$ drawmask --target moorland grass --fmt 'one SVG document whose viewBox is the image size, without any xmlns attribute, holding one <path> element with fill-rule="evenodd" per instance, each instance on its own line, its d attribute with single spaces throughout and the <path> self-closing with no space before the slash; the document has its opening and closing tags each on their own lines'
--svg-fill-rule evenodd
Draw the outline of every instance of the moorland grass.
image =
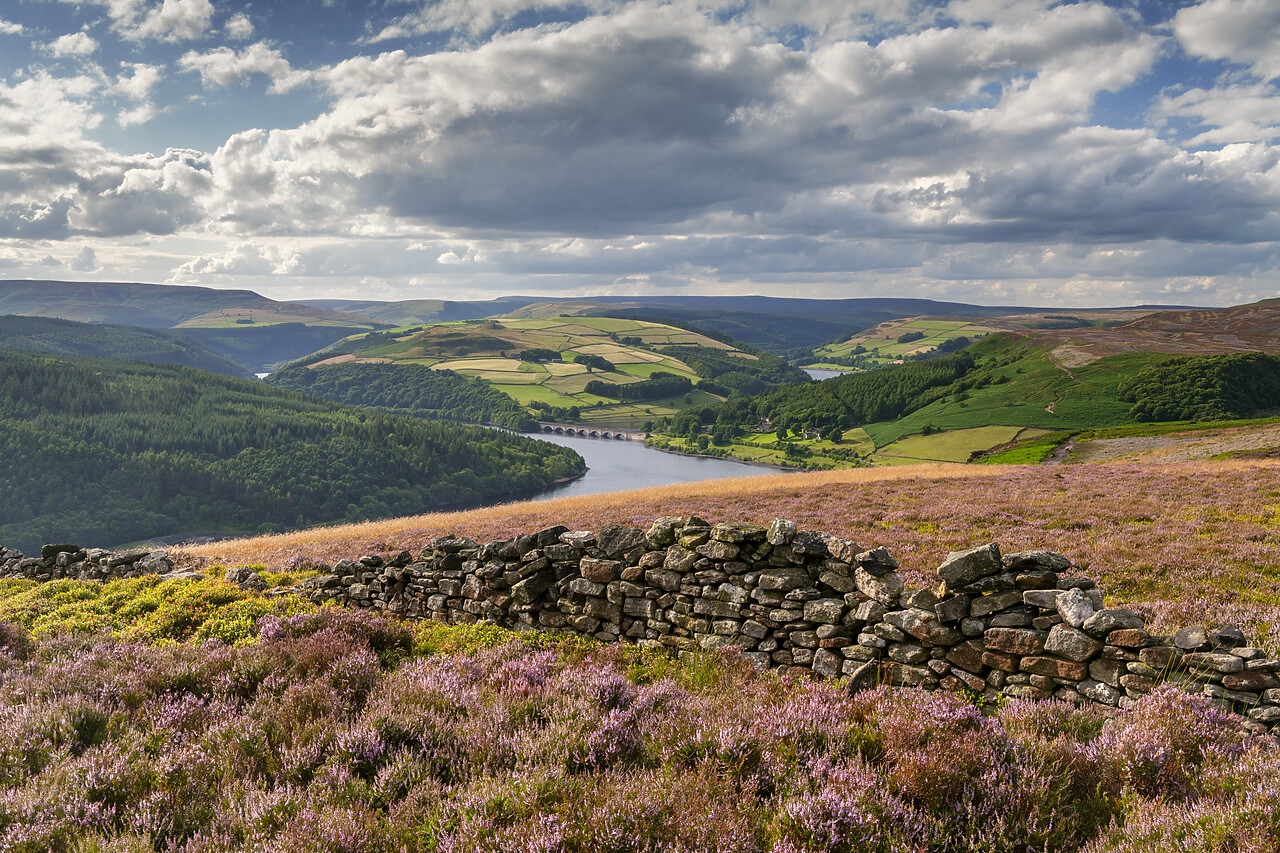
<svg viewBox="0 0 1280 853">
<path fill-rule="evenodd" d="M 309 561 L 332 562 L 372 551 L 420 550 L 431 537 L 453 531 L 485 542 L 558 524 L 591 531 L 612 523 L 646 527 L 663 515 L 696 515 L 712 521 L 742 521 L 766 524 L 776 516 L 791 519 L 803 528 L 840 534 L 868 548 L 883 544 L 898 557 L 910 582 L 919 587 L 936 585 L 934 569 L 948 553 L 997 540 L 1004 551 L 1043 548 L 1064 553 L 1109 593 L 1109 603 L 1136 606 L 1150 616 L 1157 631 L 1192 623 L 1237 624 L 1267 646 L 1280 648 L 1280 491 L 1280 464 L 1262 459 L 1156 465 L 1004 466 L 930 465 L 767 475 L 499 506 L 465 512 L 427 515 L 189 547 L 182 559 L 235 565 L 259 563 L 280 568 Z"/>
<path fill-rule="evenodd" d="M 514 635 L 488 625 L 415 631 L 364 613 L 325 608 L 318 612 L 260 619 L 254 641 L 231 647 L 216 641 L 165 646 L 93 636 L 39 640 L 0 620 L 0 848 L 15 853 L 240 853 L 446 853 L 450 851 L 594 853 L 862 853 L 1088 851 L 1264 853 L 1280 839 L 1280 750 L 1270 738 L 1250 738 L 1205 698 L 1164 687 L 1115 717 L 1058 702 L 1010 702 L 987 714 L 954 694 L 880 688 L 850 696 L 838 685 L 754 672 L 740 656 L 707 653 L 676 661 L 618 644 L 605 647 L 543 634 Z"/>
</svg>

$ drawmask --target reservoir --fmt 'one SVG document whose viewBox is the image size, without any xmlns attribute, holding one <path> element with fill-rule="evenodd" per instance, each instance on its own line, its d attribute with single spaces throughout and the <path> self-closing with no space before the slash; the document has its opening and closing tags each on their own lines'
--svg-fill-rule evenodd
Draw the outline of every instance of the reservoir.
<svg viewBox="0 0 1280 853">
<path fill-rule="evenodd" d="M 541 500 L 579 495 L 593 494 L 680 483 L 715 479 L 758 476 L 777 473 L 777 469 L 750 465 L 726 459 L 685 456 L 646 448 L 641 441 L 621 441 L 542 434 L 535 438 L 574 449 L 583 457 L 589 469 L 583 477 L 542 492 L 531 500 Z"/>
<path fill-rule="evenodd" d="M 848 370 L 813 369 L 807 368 L 802 368 L 814 381 L 819 381 L 845 375 L 854 371 Z"/>
</svg>

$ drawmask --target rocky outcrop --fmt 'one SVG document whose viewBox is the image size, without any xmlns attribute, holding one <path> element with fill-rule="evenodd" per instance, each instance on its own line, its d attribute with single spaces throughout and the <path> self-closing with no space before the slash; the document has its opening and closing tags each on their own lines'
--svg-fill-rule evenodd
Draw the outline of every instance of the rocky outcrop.
<svg viewBox="0 0 1280 853">
<path fill-rule="evenodd" d="M 324 574 L 306 579 L 296 592 L 312 600 L 449 623 L 489 622 L 515 629 L 549 629 L 673 650 L 737 648 L 760 668 L 800 669 L 860 686 L 879 683 L 963 692 L 993 700 L 1005 695 L 1125 707 L 1165 681 L 1208 696 L 1261 732 L 1280 724 L 1280 660 L 1250 645 L 1238 629 L 1189 626 L 1170 636 L 1151 635 L 1139 613 L 1108 606 L 1093 580 L 1073 574 L 1065 556 L 1043 550 L 1003 554 L 995 543 L 951 554 L 937 567 L 938 586 L 923 590 L 906 588 L 896 560 L 885 548 L 865 549 L 842 537 L 806 530 L 780 518 L 769 525 L 714 523 L 691 517 L 664 517 L 645 529 L 613 525 L 596 532 L 554 527 L 506 540 L 482 543 L 452 535 L 436 538 L 416 557 L 407 550 L 389 558 L 375 555 L 340 561 Z M 103 578 L 172 570 L 164 552 L 104 552 L 57 545 L 33 559 L 0 549 L 0 573 L 48 580 L 57 577 Z M 266 584 L 249 569 L 230 569 L 226 579 L 252 589 Z"/>
</svg>

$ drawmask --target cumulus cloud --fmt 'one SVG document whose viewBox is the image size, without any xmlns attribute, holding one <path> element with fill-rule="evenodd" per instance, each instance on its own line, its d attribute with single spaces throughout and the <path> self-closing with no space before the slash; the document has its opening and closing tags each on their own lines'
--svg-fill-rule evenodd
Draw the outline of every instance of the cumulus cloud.
<svg viewBox="0 0 1280 853">
<path fill-rule="evenodd" d="M 203 38 L 210 29 L 214 9 L 210 0 L 163 0 L 158 4 L 149 0 L 62 0 L 68 2 L 91 4 L 105 7 L 113 29 L 127 39 L 138 41 L 151 39 L 175 42 Z"/>
<path fill-rule="evenodd" d="M 321 113 L 300 124 L 242 125 L 209 151 L 171 150 L 160 156 L 119 154 L 90 141 L 108 103 L 121 124 L 149 120 L 163 70 L 156 64 L 127 65 L 112 83 L 0 82 L 0 121 L 17 121 L 18 141 L 0 138 L 0 236 L 29 239 L 137 234 L 190 235 L 225 241 L 224 247 L 168 266 L 177 280 L 361 279 L 510 292 L 529 287 L 671 287 L 723 291 L 793 287 L 905 292 L 923 280 L 955 299 L 986 291 L 1009 301 L 1040 300 L 1068 282 L 1111 299 L 1147 276 L 1164 277 L 1145 292 L 1195 292 L 1207 280 L 1243 282 L 1280 266 L 1279 100 L 1270 79 L 1269 5 L 1243 0 L 1207 0 L 1151 27 L 1124 3 L 999 0 L 824 2 L 820 0 L 632 0 L 482 0 L 415 3 L 368 41 L 407 37 L 404 49 L 295 69 L 276 40 L 187 50 L 178 63 L 190 84 L 233 89 L 258 74 L 280 95 L 308 82 L 325 100 Z M 1151 110 L 1147 126 L 1107 127 L 1096 114 L 1102 92 L 1131 93 L 1180 42 L 1189 55 L 1247 65 L 1209 86 L 1168 88 L 1133 111 Z M 118 31 L 132 38 L 167 38 L 146 23 L 169 9 L 165 33 L 210 34 L 213 18 L 181 31 L 178 10 L 200 21 L 196 0 L 103 0 Z M 254 25 L 232 14 L 219 25 L 222 37 L 249 39 Z M 1255 266 L 1227 270 L 1228 247 Z M 1172 257 L 1197 274 L 1195 281 L 1160 260 Z M 448 48 L 423 54 L 417 36 L 438 47 L 443 32 Z"/>
<path fill-rule="evenodd" d="M 124 63 L 122 69 L 114 83 L 115 91 L 133 100 L 145 100 L 161 77 L 161 67 L 142 63 Z"/>
<path fill-rule="evenodd" d="M 87 273 L 97 272 L 100 268 L 98 264 L 95 251 L 91 247 L 85 246 L 68 262 L 68 269 L 74 272 Z"/>
<path fill-rule="evenodd" d="M 208 276 L 241 275 L 269 275 L 275 271 L 276 263 L 268 257 L 268 253 L 260 246 L 250 243 L 241 243 L 225 253 L 208 254 L 199 256 L 175 268 L 172 275 L 178 280 Z"/>
<path fill-rule="evenodd" d="M 98 42 L 84 32 L 78 32 L 63 35 L 44 46 L 44 50 L 51 55 L 57 57 L 88 57 L 98 50 Z"/>
<path fill-rule="evenodd" d="M 25 31 L 24 26 L 20 24 L 6 21 L 0 17 L 0 35 L 22 35 Z"/>
<path fill-rule="evenodd" d="M 234 40 L 246 40 L 252 36 L 255 30 L 254 25 L 249 17 L 241 12 L 230 17 L 223 26 L 223 32 L 230 38 Z"/>
<path fill-rule="evenodd" d="M 239 51 L 224 46 L 202 54 L 192 50 L 180 58 L 179 63 L 185 70 L 198 72 L 204 84 L 226 87 L 255 74 L 266 75 L 271 81 L 270 90 L 274 92 L 285 92 L 306 81 L 309 73 L 292 69 L 289 63 L 277 49 L 264 42 L 259 42 Z"/>
<path fill-rule="evenodd" d="M 1280 76 L 1280 5 L 1270 0 L 1204 0 L 1198 4 L 1180 9 L 1174 17 L 1173 28 L 1178 40 L 1189 54 L 1248 65 L 1260 78 L 1271 79 Z"/>
</svg>

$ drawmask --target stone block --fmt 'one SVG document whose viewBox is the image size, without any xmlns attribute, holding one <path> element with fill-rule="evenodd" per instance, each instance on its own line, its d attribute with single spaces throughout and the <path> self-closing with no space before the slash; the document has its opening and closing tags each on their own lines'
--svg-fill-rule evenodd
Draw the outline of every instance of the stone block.
<svg viewBox="0 0 1280 853">
<path fill-rule="evenodd" d="M 1044 651 L 1077 662 L 1085 662 L 1102 651 L 1104 644 L 1081 631 L 1062 625 L 1058 625 L 1051 629 L 1044 643 Z"/>
<path fill-rule="evenodd" d="M 842 599 L 818 599 L 805 603 L 803 611 L 803 619 L 809 622 L 832 625 L 840 623 L 843 617 L 845 605 Z"/>
<path fill-rule="evenodd" d="M 904 587 L 903 578 L 897 571 L 878 563 L 860 563 L 854 573 L 854 580 L 858 590 L 869 598 L 887 607 L 895 606 Z"/>
<path fill-rule="evenodd" d="M 984 638 L 987 650 L 1019 655 L 1038 654 L 1044 651 L 1044 644 L 1047 637 L 1046 633 L 1030 629 L 1020 628 L 992 628 L 985 633 Z"/>
<path fill-rule="evenodd" d="M 951 589 L 975 582 L 981 578 L 1000 573 L 1002 569 L 1001 557 L 998 546 L 993 543 L 964 551 L 950 553 L 937 570 L 937 574 Z"/>
<path fill-rule="evenodd" d="M 1024 594 L 1017 590 L 1012 590 L 973 598 L 970 607 L 971 616 L 980 617 L 990 615 L 1022 603 Z"/>
</svg>

